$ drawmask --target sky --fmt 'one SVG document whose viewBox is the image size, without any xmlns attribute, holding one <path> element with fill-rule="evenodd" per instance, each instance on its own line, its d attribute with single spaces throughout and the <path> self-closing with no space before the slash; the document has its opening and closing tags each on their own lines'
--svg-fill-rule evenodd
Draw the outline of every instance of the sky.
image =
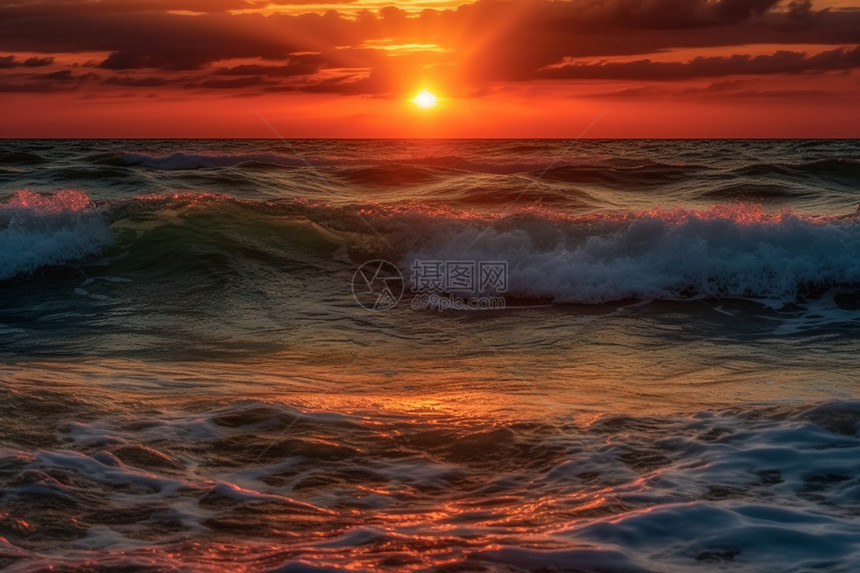
<svg viewBox="0 0 860 573">
<path fill-rule="evenodd" d="M 860 137 L 860 0 L 546 0 L 410 1 L 393 4 L 380 0 L 316 3 L 312 0 L 0 0 L 0 137 L 583 137 Z M 423 109 L 411 100 L 423 89 L 436 95 L 437 106 Z"/>
</svg>

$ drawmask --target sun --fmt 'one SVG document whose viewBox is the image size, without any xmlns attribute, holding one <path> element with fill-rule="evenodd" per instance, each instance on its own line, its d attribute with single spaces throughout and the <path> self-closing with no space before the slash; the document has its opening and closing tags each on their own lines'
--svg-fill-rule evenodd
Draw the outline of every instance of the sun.
<svg viewBox="0 0 860 573">
<path fill-rule="evenodd" d="M 415 103 L 419 107 L 427 109 L 435 107 L 437 104 L 437 97 L 433 94 L 424 89 L 419 92 L 411 101 Z"/>
</svg>

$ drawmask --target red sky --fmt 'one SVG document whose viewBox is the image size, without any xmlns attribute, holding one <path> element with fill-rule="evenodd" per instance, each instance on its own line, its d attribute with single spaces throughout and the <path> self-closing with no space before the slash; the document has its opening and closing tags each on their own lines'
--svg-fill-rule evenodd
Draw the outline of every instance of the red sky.
<svg viewBox="0 0 860 573">
<path fill-rule="evenodd" d="M 860 0 L 508 0 L 387 2 L 372 0 L 318 4 L 303 0 L 0 0 L 0 137 L 273 137 L 257 112 L 288 137 L 575 137 L 600 114 L 589 137 L 860 137 Z M 434 109 L 420 109 L 409 101 L 421 88 L 437 94 L 440 103 Z"/>
</svg>

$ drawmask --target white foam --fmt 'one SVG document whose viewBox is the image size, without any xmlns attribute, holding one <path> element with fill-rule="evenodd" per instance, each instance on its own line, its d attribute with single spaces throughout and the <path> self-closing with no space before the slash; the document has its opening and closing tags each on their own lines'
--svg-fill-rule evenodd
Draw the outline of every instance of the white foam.
<svg viewBox="0 0 860 573">
<path fill-rule="evenodd" d="M 650 571 L 634 564 L 621 552 L 587 548 L 568 550 L 543 551 L 520 548 L 505 548 L 501 549 L 482 552 L 478 556 L 483 559 L 515 567 L 519 570 L 556 570 L 563 571 L 567 570 L 600 573 L 646 573 Z"/>
<path fill-rule="evenodd" d="M 755 209 L 716 207 L 709 211 L 660 211 L 617 216 L 595 216 L 552 219 L 541 216 L 510 217 L 481 229 L 450 225 L 439 219 L 428 223 L 427 235 L 400 262 L 408 270 L 415 260 L 480 261 L 507 261 L 510 295 L 531 298 L 547 298 L 557 302 L 595 304 L 627 299 L 664 300 L 719 298 L 755 299 L 779 306 L 798 299 L 807 287 L 860 286 L 860 226 L 857 219 L 817 219 L 786 213 L 770 217 Z"/>
<path fill-rule="evenodd" d="M 629 553 L 637 555 L 637 561 L 650 570 L 686 571 L 694 562 L 732 562 L 732 570 L 739 571 L 792 571 L 824 570 L 835 564 L 855 562 L 860 554 L 860 526 L 855 520 L 815 514 L 809 511 L 754 505 L 732 505 L 724 507 L 700 502 L 683 504 L 665 505 L 634 513 L 616 520 L 592 523 L 576 532 L 575 537 L 592 541 L 604 547 L 622 547 Z"/>
<path fill-rule="evenodd" d="M 114 458 L 113 460 L 98 459 L 74 451 L 40 451 L 36 454 L 35 465 L 42 468 L 59 468 L 71 470 L 94 481 L 109 485 L 132 485 L 148 489 L 154 494 L 160 496 L 174 493 L 186 484 L 182 481 L 169 478 L 160 477 L 154 474 L 130 469 Z"/>
<path fill-rule="evenodd" d="M 20 191 L 0 205 L 0 280 L 9 279 L 20 273 L 31 272 L 43 267 L 67 263 L 99 252 L 112 243 L 113 237 L 101 210 L 95 207 L 84 193 L 66 190 L 47 196 L 25 191 Z"/>
<path fill-rule="evenodd" d="M 275 494 L 264 493 L 257 491 L 243 488 L 235 484 L 221 481 L 217 481 L 214 487 L 214 491 L 220 496 L 240 502 L 272 502 L 289 504 L 295 508 L 314 512 L 331 514 L 332 512 L 309 503 L 298 501 L 288 497 Z"/>
</svg>

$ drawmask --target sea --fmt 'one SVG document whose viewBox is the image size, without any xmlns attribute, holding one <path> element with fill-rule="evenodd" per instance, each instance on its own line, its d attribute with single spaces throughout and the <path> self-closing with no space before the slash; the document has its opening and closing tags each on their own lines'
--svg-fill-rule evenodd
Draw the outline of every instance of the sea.
<svg viewBox="0 0 860 573">
<path fill-rule="evenodd" d="M 14 572 L 337 572 L 341 571 L 670 573 L 694 571 L 857 572 L 860 560 L 860 140 L 33 140 L 0 140 L 0 568 Z"/>
</svg>

